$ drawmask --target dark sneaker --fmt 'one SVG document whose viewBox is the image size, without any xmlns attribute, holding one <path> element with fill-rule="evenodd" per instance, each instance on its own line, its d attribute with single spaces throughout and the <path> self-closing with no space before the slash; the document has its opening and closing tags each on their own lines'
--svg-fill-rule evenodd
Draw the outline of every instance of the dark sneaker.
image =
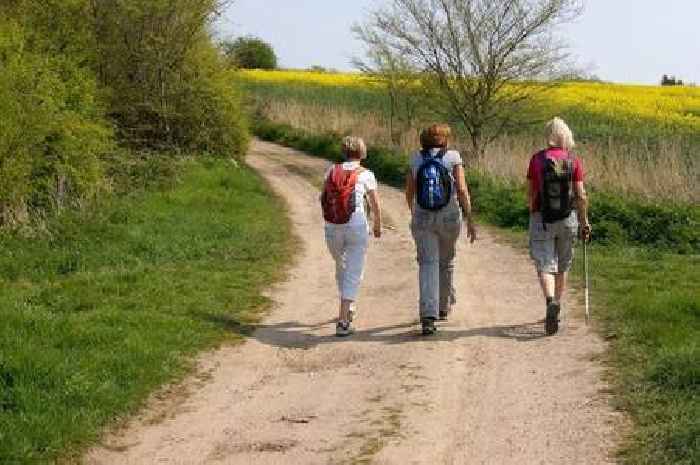
<svg viewBox="0 0 700 465">
<path fill-rule="evenodd" d="M 559 303 L 555 302 L 550 302 L 547 306 L 545 324 L 545 331 L 546 335 L 550 336 L 556 334 L 559 330 L 559 317 L 561 308 Z"/>
<path fill-rule="evenodd" d="M 435 325 L 435 319 L 433 318 L 425 318 L 421 320 L 422 328 L 422 335 L 425 336 L 429 336 L 434 335 L 437 331 L 437 329 Z"/>
<path fill-rule="evenodd" d="M 354 333 L 354 329 L 352 326 L 351 322 L 347 321 L 339 321 L 336 326 L 336 336 L 341 337 L 346 337 L 351 335 Z"/>
</svg>

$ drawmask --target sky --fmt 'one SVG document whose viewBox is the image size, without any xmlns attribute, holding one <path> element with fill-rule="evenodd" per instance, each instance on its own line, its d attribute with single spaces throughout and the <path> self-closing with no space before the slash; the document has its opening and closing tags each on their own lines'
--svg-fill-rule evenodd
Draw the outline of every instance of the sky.
<svg viewBox="0 0 700 465">
<path fill-rule="evenodd" d="M 579 63 L 604 80 L 625 83 L 656 84 L 663 74 L 674 75 L 685 80 L 700 83 L 700 32 L 697 26 L 700 15 L 700 0 L 586 0 L 586 9 L 581 17 L 562 31 Z M 352 70 L 351 58 L 363 56 L 362 44 L 356 40 L 351 31 L 352 25 L 362 21 L 368 11 L 387 0 L 235 0 L 220 22 L 218 29 L 220 34 L 226 38 L 252 34 L 272 44 L 279 58 L 281 68 L 307 68 L 314 65 L 341 70 Z"/>
</svg>

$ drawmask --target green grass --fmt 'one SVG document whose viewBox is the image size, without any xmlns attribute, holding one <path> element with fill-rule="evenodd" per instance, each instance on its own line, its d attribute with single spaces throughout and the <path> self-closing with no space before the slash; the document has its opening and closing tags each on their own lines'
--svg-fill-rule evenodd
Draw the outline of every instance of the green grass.
<svg viewBox="0 0 700 465">
<path fill-rule="evenodd" d="M 0 237 L 0 278 L 3 290 L 0 296 L 0 463 L 46 463 L 80 450 L 98 438 L 104 427 L 134 410 L 158 387 L 185 374 L 198 351 L 243 338 L 268 304 L 260 291 L 278 277 L 291 254 L 290 231 L 283 205 L 269 194 L 265 184 L 247 167 L 236 168 L 230 161 L 185 161 L 180 180 L 167 189 L 137 191 L 134 195 L 114 196 L 96 208 L 80 213 L 68 213 L 48 226 L 48 231 L 30 239 L 6 234 Z"/>
<path fill-rule="evenodd" d="M 635 428 L 621 450 L 624 462 L 631 465 L 700 465 L 700 294 L 699 207 L 658 204 L 653 205 L 593 192 L 591 217 L 597 241 L 591 248 L 592 295 L 596 319 L 602 323 L 601 329 L 611 340 L 611 373 L 618 406 L 630 415 Z M 524 237 L 528 215 L 523 187 L 491 179 L 482 174 L 470 173 L 469 180 L 480 220 L 499 226 Z M 282 125 L 258 122 L 256 129 L 258 136 L 332 159 L 339 158 L 338 136 L 310 134 Z M 370 148 L 367 164 L 382 181 L 400 188 L 405 158 L 384 149 Z"/>
<path fill-rule="evenodd" d="M 622 452 L 625 462 L 631 465 L 695 465 L 700 463 L 700 296 L 700 255 L 688 256 L 660 252 L 648 249 L 609 247 L 592 247 L 591 256 L 593 302 L 597 317 L 603 319 L 604 329 L 611 341 L 612 362 L 615 369 L 614 381 L 620 407 L 631 415 L 635 426 L 632 436 Z"/>
</svg>

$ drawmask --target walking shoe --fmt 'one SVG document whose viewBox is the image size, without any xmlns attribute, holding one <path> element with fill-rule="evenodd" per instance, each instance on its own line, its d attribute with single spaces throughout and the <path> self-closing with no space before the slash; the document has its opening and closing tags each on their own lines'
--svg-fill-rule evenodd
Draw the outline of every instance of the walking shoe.
<svg viewBox="0 0 700 465">
<path fill-rule="evenodd" d="M 351 304 L 349 309 L 348 320 L 349 322 L 353 322 L 357 316 L 357 308 L 355 303 Z"/>
<path fill-rule="evenodd" d="M 354 333 L 354 329 L 350 321 L 339 321 L 336 326 L 336 336 L 341 337 L 346 337 L 351 335 Z"/>
<path fill-rule="evenodd" d="M 437 330 L 435 323 L 435 318 L 424 318 L 421 320 L 422 330 L 422 336 L 430 336 L 436 334 Z"/>
<path fill-rule="evenodd" d="M 441 310 L 439 313 L 439 318 L 437 318 L 441 321 L 447 321 L 449 318 L 450 313 L 451 315 L 451 309 L 447 309 L 449 310 Z"/>
<path fill-rule="evenodd" d="M 546 335 L 550 336 L 556 334 L 559 329 L 559 316 L 561 308 L 559 303 L 552 301 L 547 304 L 545 324 L 545 331 Z"/>
</svg>

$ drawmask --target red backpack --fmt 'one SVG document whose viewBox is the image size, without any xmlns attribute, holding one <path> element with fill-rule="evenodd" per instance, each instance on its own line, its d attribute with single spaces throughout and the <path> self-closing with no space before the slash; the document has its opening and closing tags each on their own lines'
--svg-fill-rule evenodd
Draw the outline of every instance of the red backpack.
<svg viewBox="0 0 700 465">
<path fill-rule="evenodd" d="M 360 170 L 362 168 L 350 171 L 344 170 L 342 164 L 337 164 L 332 169 L 325 182 L 324 189 L 321 197 L 321 201 L 324 218 L 328 223 L 337 224 L 345 224 L 349 222 L 352 215 L 356 209 L 356 203 L 355 188 Z"/>
</svg>

